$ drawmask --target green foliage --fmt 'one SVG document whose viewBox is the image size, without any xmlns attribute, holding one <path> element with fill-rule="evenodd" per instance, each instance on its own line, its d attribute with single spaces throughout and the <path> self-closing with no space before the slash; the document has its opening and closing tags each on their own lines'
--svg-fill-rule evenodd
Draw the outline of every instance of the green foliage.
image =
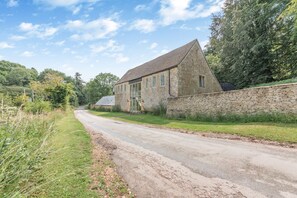
<svg viewBox="0 0 297 198">
<path fill-rule="evenodd" d="M 112 112 L 121 112 L 122 110 L 121 111 L 121 106 L 119 105 L 114 105 L 112 108 Z"/>
<path fill-rule="evenodd" d="M 44 119 L 44 117 L 28 115 L 22 115 L 20 114 L 10 122 L 4 125 L 0 125 L 0 168 L 0 197 L 28 197 L 37 187 L 37 183 L 33 183 L 34 176 L 40 169 L 49 149 L 44 146 L 46 146 L 45 142 L 52 133 L 53 131 L 51 125 L 53 120 L 50 118 Z"/>
<path fill-rule="evenodd" d="M 161 101 L 158 105 L 153 108 L 151 113 L 154 115 L 165 116 L 167 111 L 167 106 L 162 102 Z"/>
<path fill-rule="evenodd" d="M 94 191 L 89 188 L 91 180 L 90 175 L 92 162 L 91 149 L 92 147 L 90 137 L 80 122 L 76 120 L 72 112 L 68 112 L 55 122 L 54 127 L 56 131 L 48 142 L 51 151 L 46 158 L 38 176 L 44 178 L 42 182 L 43 185 L 35 192 L 33 197 L 80 197 L 84 198 L 91 197 L 98 197 Z"/>
<path fill-rule="evenodd" d="M 48 73 L 44 78 L 44 80 L 42 83 L 38 82 L 32 82 L 30 85 L 34 93 L 34 97 L 33 99 L 38 101 L 39 100 L 50 101 L 54 109 L 55 108 L 62 108 L 66 110 L 66 109 L 69 104 L 70 96 L 71 98 L 74 94 L 73 87 L 71 83 L 65 83 L 63 78 L 60 75 Z"/>
<path fill-rule="evenodd" d="M 87 103 L 86 97 L 84 91 L 84 86 L 85 82 L 82 80 L 81 75 L 81 74 L 77 72 L 76 74 L 75 72 L 74 83 L 74 90 L 76 94 L 77 98 L 78 105 L 83 105 Z"/>
<path fill-rule="evenodd" d="M 243 0 L 236 1 L 232 0 L 226 0 L 222 15 L 214 16 L 212 21 L 210 42 L 205 53 L 208 61 L 218 78 L 220 82 L 230 82 L 234 84 L 239 88 L 261 83 L 265 83 L 295 77 L 297 76 L 297 57 L 295 54 L 297 50 L 297 37 L 294 37 L 293 25 L 294 21 L 294 17 L 279 17 L 284 11 L 289 3 L 289 0 L 274 0 L 269 2 L 256 0 L 247 1 Z"/>
<path fill-rule="evenodd" d="M 24 66 L 16 63 L 12 63 L 7 61 L 0 61 L 0 85 L 7 85 L 9 86 L 13 85 L 20 86 L 28 86 L 31 80 L 36 80 L 38 74 L 35 68 L 28 69 Z"/>
<path fill-rule="evenodd" d="M 65 76 L 67 75 L 62 72 L 56 70 L 50 69 L 46 69 L 41 72 L 40 73 L 38 77 L 38 81 L 41 82 L 42 82 L 46 81 L 47 76 L 51 75 L 56 76 L 57 76 L 61 77 L 64 81 L 68 83 L 72 83 L 73 82 L 73 78 L 69 77 L 71 76 Z"/>
<path fill-rule="evenodd" d="M 35 101 L 33 102 L 28 102 L 26 103 L 24 108 L 25 112 L 31 113 L 34 114 L 41 114 L 50 112 L 52 110 L 52 106 L 50 102 L 46 101 Z"/>
<path fill-rule="evenodd" d="M 268 86 L 279 85 L 284 84 L 297 83 L 297 78 L 292 78 L 294 79 L 290 79 L 279 81 L 277 81 L 269 83 L 259 84 L 252 86 L 250 87 L 255 87 Z"/>
<path fill-rule="evenodd" d="M 114 85 L 119 79 L 118 77 L 110 73 L 101 73 L 98 75 L 88 83 L 87 84 L 85 90 L 86 95 L 88 103 L 95 104 L 98 100 L 104 96 L 111 95 L 113 94 L 113 89 Z"/>
<path fill-rule="evenodd" d="M 262 122 L 283 123 L 297 123 L 297 116 L 295 115 L 286 114 L 280 113 L 258 113 L 253 115 L 248 115 L 242 114 L 244 115 L 229 114 L 223 115 L 219 114 L 217 115 L 213 115 L 197 114 L 193 116 L 185 116 L 185 119 L 194 121 L 215 122 L 237 122 L 241 123 Z"/>
</svg>

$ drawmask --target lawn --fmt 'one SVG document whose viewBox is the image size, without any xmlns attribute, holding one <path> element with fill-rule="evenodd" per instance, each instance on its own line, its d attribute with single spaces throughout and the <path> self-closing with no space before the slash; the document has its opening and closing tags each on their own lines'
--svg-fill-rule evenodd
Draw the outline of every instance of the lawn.
<svg viewBox="0 0 297 198">
<path fill-rule="evenodd" d="M 280 142 L 284 142 L 297 143 L 297 124 L 277 123 L 263 123 L 253 122 L 249 123 L 231 122 L 203 122 L 184 120 L 179 120 L 169 119 L 164 117 L 147 114 L 134 114 L 111 112 L 103 112 L 89 111 L 95 115 L 118 120 L 139 124 L 145 124 L 164 127 L 169 128 L 185 130 L 197 132 L 210 132 L 230 134 L 240 135 L 241 136 Z"/>
</svg>

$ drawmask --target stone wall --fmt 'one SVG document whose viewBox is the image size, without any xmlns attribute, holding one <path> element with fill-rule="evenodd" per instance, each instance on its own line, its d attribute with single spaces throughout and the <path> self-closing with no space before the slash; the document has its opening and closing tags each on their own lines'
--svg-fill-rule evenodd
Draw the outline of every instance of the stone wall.
<svg viewBox="0 0 297 198">
<path fill-rule="evenodd" d="M 297 114 L 297 83 L 289 84 L 245 89 L 226 92 L 221 92 L 178 97 L 168 99 L 167 112 L 167 116 L 194 115 L 215 115 L 222 114 L 220 115 L 233 114 L 246 114 L 250 115 L 260 113 L 275 113 L 273 112 L 284 113 Z"/>
<path fill-rule="evenodd" d="M 198 43 L 195 43 L 192 48 L 181 63 L 179 64 L 178 69 L 178 96 L 193 95 L 201 93 L 206 93 L 217 92 L 222 91 L 221 87 L 219 83 L 214 75 L 210 69 L 206 61 L 202 51 Z M 205 80 L 205 87 L 199 87 L 199 75 L 204 76 Z"/>
</svg>

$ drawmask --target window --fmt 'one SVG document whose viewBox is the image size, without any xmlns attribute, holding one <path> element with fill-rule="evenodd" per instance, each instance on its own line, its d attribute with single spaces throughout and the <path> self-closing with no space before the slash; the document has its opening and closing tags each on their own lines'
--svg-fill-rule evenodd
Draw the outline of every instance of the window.
<svg viewBox="0 0 297 198">
<path fill-rule="evenodd" d="M 123 92 L 123 85 L 121 85 L 121 92 Z"/>
<path fill-rule="evenodd" d="M 148 88 L 149 79 L 147 77 L 146 80 L 146 88 Z"/>
<path fill-rule="evenodd" d="M 126 83 L 124 86 L 124 92 L 126 92 Z"/>
<path fill-rule="evenodd" d="M 165 75 L 163 74 L 161 74 L 160 81 L 160 85 L 161 87 L 165 86 Z"/>
<path fill-rule="evenodd" d="M 156 76 L 153 76 L 152 85 L 152 87 L 155 87 L 156 85 Z"/>
<path fill-rule="evenodd" d="M 199 75 L 199 87 L 200 87 L 204 88 L 205 86 L 205 76 Z"/>
</svg>

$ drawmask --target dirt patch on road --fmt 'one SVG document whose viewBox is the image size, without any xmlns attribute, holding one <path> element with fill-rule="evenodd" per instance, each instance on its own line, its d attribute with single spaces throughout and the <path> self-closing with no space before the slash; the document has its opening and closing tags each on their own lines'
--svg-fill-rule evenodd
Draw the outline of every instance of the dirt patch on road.
<svg viewBox="0 0 297 198">
<path fill-rule="evenodd" d="M 112 151 L 116 149 L 116 146 L 108 142 L 103 138 L 101 134 L 95 133 L 92 130 L 88 129 L 90 135 L 92 139 L 92 146 L 93 144 L 92 154 L 93 160 L 91 172 L 91 176 L 92 182 L 90 188 L 98 193 L 99 197 L 119 197 L 123 198 L 128 197 L 134 197 L 124 180 L 117 173 L 115 165 L 110 158 Z"/>
</svg>

